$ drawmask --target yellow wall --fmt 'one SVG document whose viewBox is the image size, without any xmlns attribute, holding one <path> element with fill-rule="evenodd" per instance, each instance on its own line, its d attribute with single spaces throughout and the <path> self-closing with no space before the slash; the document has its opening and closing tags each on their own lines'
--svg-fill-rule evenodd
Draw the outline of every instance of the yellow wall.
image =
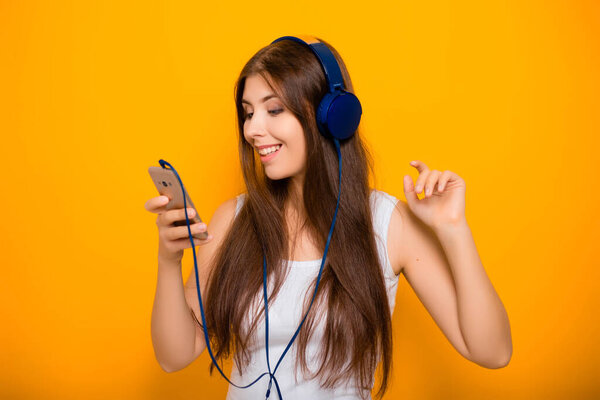
<svg viewBox="0 0 600 400">
<path fill-rule="evenodd" d="M 408 161 L 420 158 L 433 169 L 451 169 L 467 182 L 467 218 L 486 269 L 510 316 L 514 349 L 509 367 L 491 371 L 465 360 L 453 349 L 402 277 L 395 312 L 395 378 L 387 399 L 588 399 L 600 397 L 599 368 L 598 277 L 598 127 L 600 6 L 594 1 L 512 2 L 428 2 L 396 1 L 351 5 L 347 2 L 313 2 L 300 6 L 291 2 L 228 2 L 4 1 L 0 3 L 0 117 L 2 176 L 1 217 L 2 269 L 0 280 L 0 399 L 179 399 L 224 398 L 228 385 L 218 374 L 208 377 L 209 358 L 206 352 L 187 369 L 169 375 L 154 360 L 150 334 L 150 318 L 156 279 L 157 235 L 154 216 L 144 210 L 144 202 L 156 194 L 146 169 L 163 158 L 175 165 L 206 222 L 219 204 L 243 190 L 237 152 L 232 85 L 244 63 L 260 48 L 281 35 L 314 34 L 332 43 L 345 58 L 364 111 L 361 129 L 375 154 L 378 187 L 403 200 L 402 175 L 418 176 Z M 194 267 L 190 252 L 184 256 L 184 275 Z"/>
</svg>

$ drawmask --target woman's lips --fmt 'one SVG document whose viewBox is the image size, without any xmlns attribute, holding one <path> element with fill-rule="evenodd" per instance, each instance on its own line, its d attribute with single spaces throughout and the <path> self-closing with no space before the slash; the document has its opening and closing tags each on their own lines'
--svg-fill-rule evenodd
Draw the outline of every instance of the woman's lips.
<svg viewBox="0 0 600 400">
<path fill-rule="evenodd" d="M 278 150 L 274 152 L 264 156 L 262 155 L 260 155 L 260 161 L 264 163 L 269 161 L 275 157 L 279 152 L 282 149 L 283 145 L 281 145 Z"/>
</svg>

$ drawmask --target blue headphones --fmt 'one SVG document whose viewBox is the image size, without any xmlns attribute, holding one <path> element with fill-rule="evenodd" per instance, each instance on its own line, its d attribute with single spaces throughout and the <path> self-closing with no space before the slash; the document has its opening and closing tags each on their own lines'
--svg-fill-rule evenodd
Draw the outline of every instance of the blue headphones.
<svg viewBox="0 0 600 400">
<path fill-rule="evenodd" d="M 312 36 L 304 35 L 299 37 L 287 36 L 280 37 L 270 44 L 283 40 L 291 40 L 308 46 L 317 57 L 323 68 L 328 83 L 329 91 L 320 102 L 316 114 L 319 131 L 325 137 L 333 140 L 337 151 L 339 163 L 339 182 L 337 204 L 327 240 L 314 292 L 308 310 L 290 341 L 283 352 L 273 370 L 270 365 L 268 339 L 269 328 L 267 292 L 267 273 L 266 258 L 263 250 L 263 293 L 265 308 L 265 340 L 268 371 L 262 374 L 251 383 L 245 386 L 239 386 L 230 381 L 225 375 L 215 359 L 211 349 L 203 305 L 201 299 L 195 248 L 187 212 L 187 206 L 184 186 L 176 170 L 165 160 L 159 160 L 160 166 L 173 170 L 182 188 L 188 233 L 193 250 L 196 285 L 205 339 L 207 348 L 214 365 L 224 378 L 232 385 L 239 388 L 246 388 L 254 384 L 264 376 L 269 374 L 269 383 L 265 399 L 269 398 L 272 383 L 275 382 L 279 399 L 283 400 L 277 380 L 274 375 L 283 358 L 296 338 L 311 308 L 316 295 L 338 212 L 341 192 L 341 182 L 342 160 L 339 140 L 347 139 L 353 136 L 359 124 L 362 112 L 362 108 L 358 99 L 354 94 L 346 91 L 343 81 L 341 70 L 334 55 L 327 46 Z"/>
<path fill-rule="evenodd" d="M 291 40 L 308 46 L 317 57 L 323 67 L 328 84 L 329 91 L 321 100 L 316 113 L 317 125 L 322 135 L 328 138 L 336 138 L 342 140 L 353 136 L 359 124 L 362 112 L 360 101 L 353 93 L 346 91 L 342 75 L 341 70 L 334 55 L 328 47 L 313 36 L 303 35 L 298 37 L 290 36 L 284 36 L 274 40 L 271 44 L 275 43 L 282 40 Z"/>
</svg>

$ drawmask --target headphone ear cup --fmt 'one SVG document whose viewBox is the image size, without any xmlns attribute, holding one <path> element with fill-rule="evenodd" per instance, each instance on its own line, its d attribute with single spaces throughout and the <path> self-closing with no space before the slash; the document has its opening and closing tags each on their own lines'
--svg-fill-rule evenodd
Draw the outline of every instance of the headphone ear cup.
<svg viewBox="0 0 600 400">
<path fill-rule="evenodd" d="M 318 127 L 320 132 L 325 138 L 330 139 L 332 138 L 331 132 L 329 130 L 327 126 L 327 113 L 334 96 L 332 93 L 328 92 L 321 100 L 317 109 L 317 113 L 316 118 Z"/>
<path fill-rule="evenodd" d="M 362 108 L 359 100 L 353 93 L 345 91 L 341 91 L 334 93 L 327 93 L 320 102 L 317 112 L 317 121 L 320 130 L 324 127 L 324 137 L 328 135 L 341 140 L 346 139 L 353 136 L 359 125 L 362 113 Z"/>
</svg>

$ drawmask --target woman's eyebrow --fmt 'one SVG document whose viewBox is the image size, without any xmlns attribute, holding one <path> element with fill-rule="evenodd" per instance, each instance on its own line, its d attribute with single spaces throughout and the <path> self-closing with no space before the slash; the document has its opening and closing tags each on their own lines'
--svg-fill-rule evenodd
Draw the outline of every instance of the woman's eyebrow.
<svg viewBox="0 0 600 400">
<path fill-rule="evenodd" d="M 273 94 L 269 94 L 261 99 L 260 102 L 264 103 L 266 101 L 271 98 L 275 97 L 279 97 L 277 95 Z M 251 105 L 253 105 L 250 102 L 244 99 L 243 98 L 241 102 L 244 103 Z"/>
</svg>

